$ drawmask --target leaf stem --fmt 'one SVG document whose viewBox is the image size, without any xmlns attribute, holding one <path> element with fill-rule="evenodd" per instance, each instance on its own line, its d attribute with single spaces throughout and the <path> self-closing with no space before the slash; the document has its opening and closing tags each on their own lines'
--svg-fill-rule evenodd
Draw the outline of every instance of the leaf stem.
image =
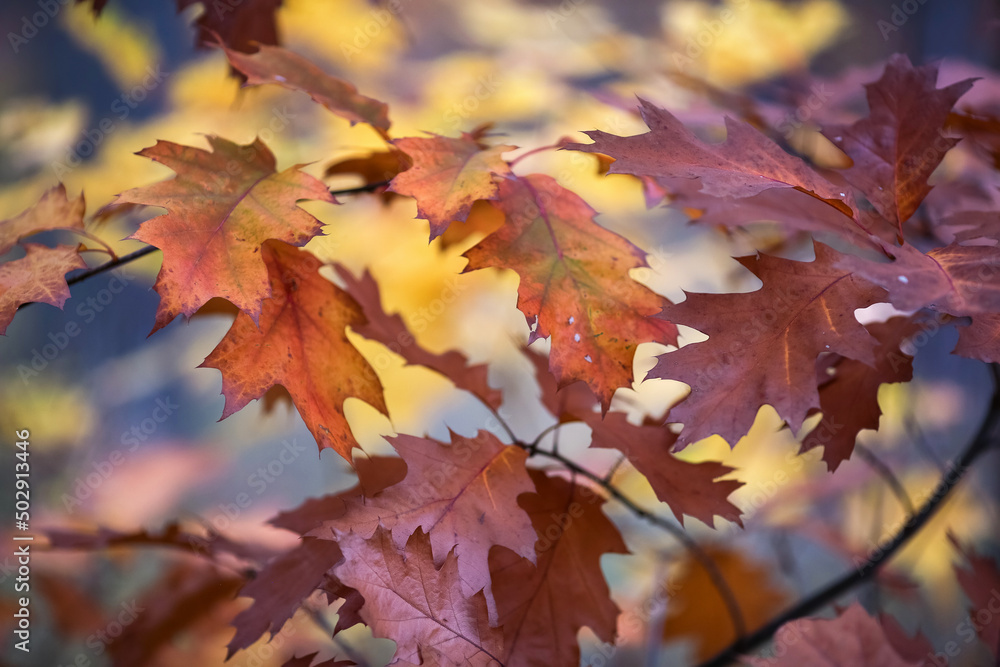
<svg viewBox="0 0 1000 667">
<path fill-rule="evenodd" d="M 769 640 L 780 627 L 789 622 L 806 616 L 833 602 L 851 589 L 873 577 L 892 556 L 921 530 L 939 509 L 973 463 L 995 443 L 997 427 L 1000 423 L 1000 371 L 996 364 L 989 364 L 994 386 L 988 411 L 976 435 L 957 460 L 941 478 L 932 495 L 908 521 L 883 549 L 869 557 L 865 562 L 769 621 L 754 632 L 735 641 L 714 657 L 700 664 L 699 667 L 721 667 L 730 663 Z"/>
</svg>

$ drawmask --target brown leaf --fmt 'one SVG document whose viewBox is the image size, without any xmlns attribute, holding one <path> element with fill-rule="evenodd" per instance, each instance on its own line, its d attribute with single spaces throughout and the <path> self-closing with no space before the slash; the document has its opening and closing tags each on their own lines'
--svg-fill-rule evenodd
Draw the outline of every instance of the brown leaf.
<svg viewBox="0 0 1000 667">
<path fill-rule="evenodd" d="M 82 194 L 74 199 L 68 199 L 64 185 L 60 183 L 45 192 L 38 202 L 17 216 L 0 222 L 0 256 L 7 254 L 22 239 L 43 231 L 59 228 L 70 228 L 83 230 L 84 226 L 83 219 L 86 205 Z"/>
<path fill-rule="evenodd" d="M 376 637 L 390 638 L 397 646 L 393 664 L 407 663 L 433 665 L 495 666 L 499 664 L 503 643 L 503 630 L 489 626 L 485 601 L 480 593 L 470 598 L 463 594 L 456 555 L 449 553 L 439 569 L 434 566 L 429 537 L 419 530 L 410 538 L 403 553 L 399 551 L 387 531 L 378 528 L 370 540 L 353 533 L 340 541 L 346 560 L 334 570 L 345 584 L 359 590 L 365 601 L 361 615 Z"/>
<path fill-rule="evenodd" d="M 21 304 L 33 302 L 46 303 L 61 308 L 71 295 L 64 275 L 75 269 L 86 268 L 86 264 L 80 256 L 76 247 L 61 245 L 51 248 L 39 244 L 27 243 L 23 246 L 26 251 L 25 257 L 0 264 L 0 335 L 4 335 Z"/>
<path fill-rule="evenodd" d="M 538 493 L 522 496 L 518 502 L 529 514 L 539 538 L 535 546 L 537 565 L 505 548 L 494 549 L 490 556 L 490 567 L 504 639 L 503 664 L 509 667 L 528 665 L 579 665 L 581 656 L 577 635 L 581 627 L 588 627 L 604 642 L 614 643 L 619 609 L 611 599 L 600 565 L 600 557 L 607 553 L 628 553 L 619 533 L 601 510 L 604 500 L 591 489 L 537 470 L 530 470 Z"/>
</svg>

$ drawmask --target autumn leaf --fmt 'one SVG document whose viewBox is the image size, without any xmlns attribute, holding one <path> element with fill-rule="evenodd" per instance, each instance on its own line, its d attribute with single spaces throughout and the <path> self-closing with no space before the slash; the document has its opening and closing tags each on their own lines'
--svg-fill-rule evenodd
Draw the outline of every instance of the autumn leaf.
<svg viewBox="0 0 1000 667">
<path fill-rule="evenodd" d="M 828 204 L 843 214 L 845 224 L 852 224 L 855 207 L 851 193 L 820 175 L 799 158 L 791 156 L 749 124 L 726 117 L 727 140 L 723 143 L 711 145 L 703 143 L 671 113 L 640 98 L 640 112 L 650 131 L 641 135 L 622 137 L 597 130 L 583 132 L 594 141 L 590 144 L 570 144 L 567 148 L 587 152 L 605 154 L 615 159 L 608 173 L 663 178 L 699 178 L 702 192 L 709 196 L 741 198 L 752 196 L 772 188 L 789 188 L 802 191 Z"/>
<path fill-rule="evenodd" d="M 943 312 L 958 316 L 995 313 L 1000 312 L 1000 282 L 996 279 L 1000 271 L 1000 248 L 993 246 L 968 246 L 951 244 L 925 253 L 908 244 L 894 250 L 896 260 L 886 263 L 873 262 L 856 256 L 845 256 L 838 261 L 838 265 L 886 289 L 892 304 L 901 310 L 911 311 L 929 306 Z"/>
<path fill-rule="evenodd" d="M 867 614 L 858 602 L 854 602 L 835 619 L 804 618 L 787 623 L 778 630 L 774 639 L 775 657 L 750 658 L 747 662 L 755 667 L 799 667 L 803 665 L 828 665 L 832 667 L 918 667 L 923 661 L 911 661 L 903 659 L 890 642 L 878 621 Z M 780 646 L 781 653 L 776 653 Z"/>
<path fill-rule="evenodd" d="M 379 341 L 388 347 L 390 351 L 403 357 L 408 363 L 421 365 L 438 372 L 453 382 L 457 388 L 466 390 L 493 408 L 499 408 L 502 402 L 502 393 L 489 385 L 488 378 L 488 366 L 484 364 L 469 365 L 467 358 L 458 351 L 450 351 L 440 354 L 432 353 L 420 346 L 399 315 L 388 315 L 382 308 L 378 285 L 368 271 L 360 278 L 356 278 L 345 268 L 338 265 L 335 269 L 345 284 L 346 291 L 361 305 L 367 323 L 354 328 L 356 332 L 369 339 Z"/>
<path fill-rule="evenodd" d="M 451 445 L 403 434 L 388 439 L 408 465 L 406 479 L 373 496 L 346 500 L 347 510 L 343 515 L 325 522 L 322 528 L 309 534 L 329 539 L 331 532 L 338 539 L 353 532 L 369 540 L 380 526 L 389 533 L 401 552 L 411 535 L 420 528 L 428 535 L 435 565 L 440 566 L 450 552 L 455 554 L 463 594 L 469 598 L 484 588 L 492 622 L 496 617 L 487 557 L 494 545 L 504 546 L 533 562 L 536 535 L 528 515 L 516 506 L 518 495 L 535 491 L 525 468 L 527 453 L 519 447 L 504 444 L 488 431 L 481 431 L 472 439 L 453 433 Z"/>
<path fill-rule="evenodd" d="M 696 662 L 702 662 L 719 652 L 737 638 L 733 622 L 727 607 L 707 570 L 692 556 L 686 554 L 680 573 L 672 577 L 669 584 L 671 595 L 663 628 L 663 639 L 691 638 L 695 643 Z M 703 546 L 705 551 L 721 576 L 728 584 L 742 617 L 747 632 L 752 632 L 762 625 L 781 609 L 787 598 L 784 592 L 773 580 L 771 566 L 758 562 L 746 553 L 723 547 Z"/>
<path fill-rule="evenodd" d="M 959 338 L 953 353 L 961 356 L 986 362 L 1000 362 L 1000 314 L 985 314 L 973 316 L 970 325 L 958 328 Z"/>
<path fill-rule="evenodd" d="M 322 231 L 322 223 L 297 205 L 298 200 L 309 199 L 336 203 L 323 183 L 293 167 L 276 173 L 274 154 L 258 139 L 244 147 L 212 135 L 208 137 L 212 151 L 162 141 L 137 153 L 166 165 L 178 173 L 175 179 L 127 191 L 119 196 L 114 204 L 134 203 L 167 208 L 167 214 L 147 221 L 131 236 L 163 250 L 163 263 L 154 287 L 161 297 L 153 333 L 181 314 L 189 317 L 213 297 L 224 297 L 258 322 L 263 301 L 271 296 L 266 268 L 261 258 L 261 246 L 269 238 L 300 246 Z"/>
<path fill-rule="evenodd" d="M 802 452 L 823 446 L 823 458 L 830 472 L 835 471 L 842 462 L 850 458 L 859 432 L 864 429 L 878 429 L 881 413 L 878 402 L 878 389 L 884 383 L 907 382 L 912 379 L 912 356 L 901 351 L 900 346 L 905 340 L 922 330 L 921 323 L 910 318 L 896 317 L 884 323 L 874 322 L 865 326 L 868 332 L 877 339 L 878 345 L 874 352 L 874 367 L 857 360 L 835 355 L 830 358 L 821 358 L 817 369 L 821 385 L 819 391 L 820 409 L 823 413 L 822 419 L 802 441 Z"/>
<path fill-rule="evenodd" d="M 71 295 L 64 275 L 70 271 L 87 267 L 76 247 L 61 245 L 51 248 L 39 244 L 25 243 L 26 256 L 0 264 L 0 335 L 4 335 L 21 304 L 32 302 L 46 303 L 61 308 Z"/>
<path fill-rule="evenodd" d="M 241 612 L 232 620 L 237 632 L 229 643 L 227 659 L 231 658 L 236 651 L 247 648 L 266 632 L 273 638 L 312 592 L 320 588 L 328 574 L 344 557 L 336 541 L 303 538 L 299 545 L 271 561 L 252 579 L 246 583 L 240 591 L 238 596 L 253 598 L 255 603 Z M 350 626 L 341 619 L 335 629 L 339 630 Z"/>
<path fill-rule="evenodd" d="M 83 219 L 85 211 L 85 202 L 82 194 L 72 200 L 67 197 L 65 186 L 61 183 L 47 190 L 38 202 L 17 216 L 0 222 L 0 256 L 5 255 L 13 249 L 20 240 L 40 232 L 55 229 L 84 229 Z"/>
<path fill-rule="evenodd" d="M 973 548 L 961 545 L 953 535 L 949 535 L 949 539 L 953 545 L 963 556 L 969 567 L 965 568 L 955 566 L 955 574 L 962 589 L 972 605 L 969 616 L 969 621 L 981 640 L 988 646 L 995 659 L 1000 658 L 1000 614 L 994 612 L 994 603 L 1000 603 L 1000 568 L 994 559 L 977 553 Z"/>
<path fill-rule="evenodd" d="M 354 667 L 357 663 L 350 660 L 340 660 L 332 659 L 313 664 L 313 661 L 319 653 L 314 651 L 313 653 L 298 657 L 294 657 L 283 664 L 282 667 Z"/>
<path fill-rule="evenodd" d="M 935 64 L 914 68 L 905 54 L 891 55 L 880 80 L 866 85 L 869 115 L 849 126 L 833 125 L 824 128 L 822 133 L 853 160 L 853 165 L 842 172 L 846 179 L 863 193 L 882 216 L 897 226 L 902 236 L 902 223 L 909 219 L 931 189 L 926 180 L 958 140 L 940 134 L 956 101 L 973 86 L 974 79 L 967 79 L 940 89 L 936 88 L 938 69 Z"/>
<path fill-rule="evenodd" d="M 240 52 L 251 53 L 262 45 L 274 45 L 278 43 L 276 16 L 277 11 L 282 5 L 282 0 L 241 0 L 237 2 L 213 0 L 177 0 L 177 12 L 181 13 L 192 5 L 199 4 L 204 5 L 204 10 L 195 23 L 197 27 L 196 46 L 205 47 L 217 44 L 220 38 L 225 45 Z"/>
<path fill-rule="evenodd" d="M 659 500 L 666 503 L 682 526 L 684 513 L 712 526 L 716 515 L 742 526 L 740 509 L 728 501 L 728 496 L 744 484 L 738 480 L 719 480 L 734 469 L 714 461 L 693 463 L 679 459 L 671 451 L 678 436 L 661 425 L 649 422 L 639 426 L 629 423 L 625 413 L 609 412 L 602 420 L 594 413 L 585 420 L 592 430 L 592 447 L 613 448 L 623 453 L 637 470 L 648 480 Z"/>
<path fill-rule="evenodd" d="M 248 314 L 240 312 L 226 336 L 200 366 L 221 370 L 223 378 L 223 393 L 226 397 L 223 419 L 263 395 L 274 384 L 284 385 L 320 449 L 330 447 L 350 462 L 353 448 L 358 446 L 345 416 L 343 405 L 348 398 L 358 398 L 386 414 L 382 387 L 373 369 L 348 340 L 345 329 L 365 322 L 360 307 L 345 293 L 318 273 L 322 263 L 310 254 L 283 243 L 272 241 L 264 244 L 261 255 L 270 277 L 272 297 L 265 301 L 258 326 Z"/>
<path fill-rule="evenodd" d="M 509 177 L 512 172 L 500 155 L 517 147 L 504 145 L 489 147 L 482 142 L 477 134 L 464 132 L 459 139 L 435 135 L 428 137 L 408 137 L 394 140 L 394 145 L 412 160 L 412 166 L 393 178 L 388 190 L 415 198 L 417 205 L 417 217 L 429 220 L 431 240 L 441 235 L 453 221 L 466 221 L 474 201 L 481 200 L 495 200 L 499 197 L 497 179 Z"/>
<path fill-rule="evenodd" d="M 600 565 L 600 556 L 609 553 L 628 553 L 618 531 L 601 510 L 604 500 L 591 489 L 559 477 L 550 476 L 539 470 L 529 470 L 538 492 L 522 496 L 518 502 L 530 516 L 539 538 L 534 547 L 537 556 L 537 565 L 505 548 L 494 549 L 490 556 L 490 568 L 504 639 L 503 664 L 509 667 L 525 665 L 580 665 L 580 650 L 577 637 L 580 628 L 589 627 L 603 642 L 614 643 L 619 609 L 611 599 Z"/>
<path fill-rule="evenodd" d="M 248 54 L 242 49 L 224 49 L 230 64 L 247 77 L 246 85 L 277 84 L 289 89 L 303 92 L 332 112 L 350 121 L 352 125 L 358 122 L 364 122 L 378 130 L 384 138 L 390 126 L 387 107 L 384 103 L 360 94 L 354 85 L 328 74 L 309 60 L 291 51 L 275 46 L 261 46 L 256 53 Z"/>
<path fill-rule="evenodd" d="M 761 405 L 770 404 L 794 431 L 799 429 L 809 412 L 820 407 L 814 363 L 819 355 L 829 351 L 873 366 L 876 341 L 854 317 L 854 311 L 880 301 L 882 292 L 837 266 L 842 255 L 822 244 L 814 243 L 816 260 L 802 263 L 761 254 L 738 260 L 764 283 L 756 292 L 733 294 L 688 294 L 686 301 L 664 308 L 663 316 L 673 322 L 688 325 L 708 335 L 710 339 L 661 355 L 647 377 L 679 380 L 691 386 L 691 393 L 669 413 L 668 420 L 685 424 L 677 442 L 682 446 L 717 433 L 733 445 L 749 430 Z"/>
<path fill-rule="evenodd" d="M 466 271 L 492 267 L 511 269 L 519 274 L 518 307 L 533 327 L 530 341 L 551 336 L 550 368 L 561 386 L 580 380 L 585 381 L 599 398 L 603 411 L 607 411 L 614 391 L 633 382 L 632 364 L 636 346 L 642 342 L 676 343 L 676 327 L 666 320 L 653 318 L 669 301 L 628 277 L 629 269 L 645 266 L 645 253 L 622 237 L 601 227 L 594 221 L 595 211 L 573 193 L 548 176 L 538 174 L 500 181 L 498 206 L 507 215 L 503 226 L 465 253 L 469 261 Z"/>
<path fill-rule="evenodd" d="M 352 533 L 339 541 L 346 560 L 334 570 L 345 584 L 360 591 L 365 601 L 361 614 L 375 636 L 388 638 L 397 643 L 393 664 L 491 666 L 502 664 L 503 634 L 501 629 L 490 627 L 485 601 L 480 593 L 470 598 L 463 595 L 456 555 L 448 553 L 440 567 L 434 565 L 429 537 L 420 530 L 409 538 L 402 554 L 387 531 L 379 528 L 369 540 Z"/>
</svg>

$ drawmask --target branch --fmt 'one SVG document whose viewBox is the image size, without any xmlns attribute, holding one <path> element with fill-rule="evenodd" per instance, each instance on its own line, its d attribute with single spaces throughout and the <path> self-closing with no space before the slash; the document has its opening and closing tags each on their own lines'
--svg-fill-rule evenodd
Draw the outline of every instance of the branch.
<svg viewBox="0 0 1000 667">
<path fill-rule="evenodd" d="M 668 532 L 684 546 L 705 569 L 713 585 L 720 595 L 734 626 L 736 637 L 743 637 L 746 632 L 745 622 L 733 592 L 712 559 L 708 555 L 685 531 L 654 513 L 641 507 L 620 491 L 607 480 L 588 470 L 557 452 L 549 452 L 539 449 L 537 443 L 527 443 L 515 440 L 514 444 L 533 455 L 540 455 L 555 460 L 568 469 L 589 479 L 598 485 L 635 515 Z"/>
<path fill-rule="evenodd" d="M 66 285 L 71 286 L 90 278 L 141 258 L 158 250 L 158 247 L 148 246 L 124 256 L 117 257 L 106 263 L 82 272 L 68 279 Z M 389 184 L 390 180 L 384 180 L 357 187 L 330 191 L 333 196 L 354 194 L 374 191 Z M 104 243 L 87 232 L 86 236 L 102 243 Z M 32 302 L 22 304 L 21 308 L 28 307 Z M 81 230 L 72 230 L 78 232 Z"/>
<path fill-rule="evenodd" d="M 751 634 L 738 639 L 717 655 L 702 664 L 698 667 L 722 667 L 769 640 L 782 625 L 810 614 L 829 604 L 856 586 L 872 578 L 893 555 L 920 531 L 940 508 L 951 492 L 974 462 L 994 444 L 995 432 L 1000 424 L 1000 371 L 996 364 L 989 364 L 994 386 L 988 412 L 975 437 L 958 459 L 941 478 L 931 497 L 909 520 L 882 551 L 871 557 L 856 568 L 773 619 Z"/>
</svg>

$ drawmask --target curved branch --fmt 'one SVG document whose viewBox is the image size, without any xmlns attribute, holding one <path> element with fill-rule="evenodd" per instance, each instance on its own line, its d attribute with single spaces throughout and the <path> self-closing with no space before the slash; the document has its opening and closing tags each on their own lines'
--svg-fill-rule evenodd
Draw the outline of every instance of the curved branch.
<svg viewBox="0 0 1000 667">
<path fill-rule="evenodd" d="M 589 479 L 601 487 L 607 493 L 637 516 L 669 533 L 683 545 L 706 571 L 713 585 L 719 593 L 732 621 L 737 638 L 746 635 L 746 627 L 742 614 L 732 590 L 711 558 L 685 531 L 654 513 L 641 507 L 608 481 L 557 452 L 549 452 L 538 449 L 536 444 L 515 441 L 514 444 L 534 455 L 540 455 L 555 460 L 568 469 Z"/>
<path fill-rule="evenodd" d="M 911 499 L 902 484 L 886 463 L 864 445 L 856 444 L 855 451 L 875 472 L 881 476 L 906 512 L 908 518 L 914 514 L 915 508 Z"/>
<path fill-rule="evenodd" d="M 1000 371 L 995 363 L 990 365 L 994 388 L 987 414 L 976 435 L 957 460 L 942 477 L 931 496 L 882 550 L 851 571 L 779 615 L 754 632 L 737 640 L 714 657 L 700 664 L 699 667 L 722 667 L 769 640 L 782 625 L 810 614 L 832 602 L 856 586 L 872 578 L 892 556 L 924 527 L 942 505 L 972 464 L 995 443 L 995 433 L 1000 422 Z"/>
</svg>

